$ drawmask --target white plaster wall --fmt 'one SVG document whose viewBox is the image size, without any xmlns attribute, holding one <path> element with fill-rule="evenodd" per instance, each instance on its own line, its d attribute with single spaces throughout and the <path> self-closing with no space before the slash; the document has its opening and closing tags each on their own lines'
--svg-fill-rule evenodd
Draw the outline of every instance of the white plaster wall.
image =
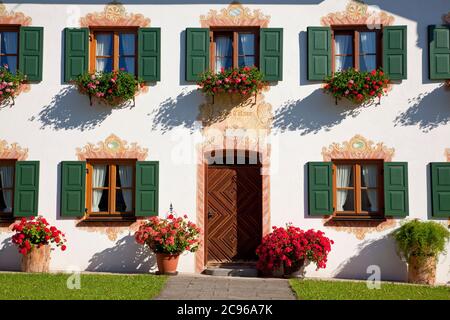
<svg viewBox="0 0 450 320">
<path fill-rule="evenodd" d="M 291 222 L 305 229 L 312 228 L 323 230 L 334 242 L 327 269 L 316 272 L 313 267 L 308 269 L 308 276 L 367 278 L 366 267 L 372 264 L 380 265 L 383 279 L 404 280 L 405 268 L 396 255 L 394 242 L 383 237 L 392 230 L 369 234 L 362 242 L 351 234 L 324 227 L 321 218 L 309 218 L 306 211 L 305 164 L 309 161 L 322 161 L 321 147 L 347 140 L 359 133 L 376 143 L 380 141 L 395 149 L 394 161 L 408 161 L 409 167 L 410 217 L 427 219 L 429 211 L 427 197 L 427 166 L 429 162 L 445 161 L 444 150 L 450 146 L 450 92 L 444 90 L 440 84 L 428 81 L 427 44 L 427 25 L 441 23 L 441 16 L 450 10 L 447 0 L 423 0 L 369 1 L 395 17 L 395 25 L 408 25 L 408 79 L 395 87 L 379 106 L 352 110 L 341 104 L 335 107 L 334 100 L 320 91 L 320 84 L 306 81 L 306 27 L 320 25 L 320 17 L 332 12 L 344 10 L 348 1 L 322 0 L 253 1 L 247 6 L 271 16 L 269 27 L 284 27 L 283 80 L 264 94 L 275 111 L 275 126 L 272 134 L 271 219 L 273 226 Z M 140 13 L 151 19 L 151 26 L 162 27 L 162 53 L 161 80 L 146 94 L 138 96 L 133 109 L 112 109 L 102 106 L 90 107 L 87 98 L 73 91 L 65 95 L 60 93 L 71 87 L 62 84 L 62 33 L 65 26 L 77 26 L 71 14 L 79 10 L 81 16 L 91 12 L 102 11 L 106 1 L 57 1 L 45 0 L 6 4 L 8 10 L 20 11 L 32 17 L 34 26 L 44 26 L 44 78 L 41 83 L 32 85 L 31 91 L 18 96 L 15 107 L 0 109 L 0 138 L 29 149 L 29 160 L 41 160 L 39 212 L 67 233 L 68 249 L 65 253 L 54 251 L 51 266 L 52 270 L 65 270 L 71 266 L 106 271 L 142 272 L 148 270 L 149 262 L 133 261 L 137 247 L 128 233 L 122 233 L 116 242 L 108 240 L 107 235 L 76 229 L 74 220 L 58 218 L 58 164 L 64 160 L 75 160 L 75 148 L 103 140 L 112 133 L 125 140 L 149 149 L 149 159 L 160 161 L 160 212 L 164 215 L 172 202 L 176 211 L 196 220 L 196 170 L 195 137 L 190 128 L 197 115 L 197 109 L 203 97 L 195 92 L 196 86 L 184 82 L 184 28 L 199 26 L 199 16 L 213 9 L 219 10 L 227 6 L 226 2 L 207 4 L 203 1 L 170 1 L 164 4 L 159 1 L 123 1 L 129 13 Z M 12 233 L 2 232 L 0 236 L 0 270 L 18 269 L 19 255 L 8 243 Z M 437 281 L 441 283 L 450 281 L 449 258 L 442 257 L 438 267 Z M 188 254 L 181 259 L 179 270 L 194 272 L 194 255 Z M 289 102 L 294 105 L 290 113 L 286 112 Z"/>
</svg>

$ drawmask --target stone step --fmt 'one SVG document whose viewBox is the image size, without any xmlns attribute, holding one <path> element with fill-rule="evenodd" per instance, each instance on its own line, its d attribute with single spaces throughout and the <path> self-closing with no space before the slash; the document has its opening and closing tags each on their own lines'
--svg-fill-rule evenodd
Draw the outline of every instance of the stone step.
<svg viewBox="0 0 450 320">
<path fill-rule="evenodd" d="M 207 275 L 216 276 L 220 276 L 241 277 L 258 277 L 258 271 L 257 269 L 253 267 L 243 266 L 242 267 L 238 266 L 228 266 L 226 267 L 206 267 L 208 268 L 203 271 L 203 274 Z"/>
</svg>

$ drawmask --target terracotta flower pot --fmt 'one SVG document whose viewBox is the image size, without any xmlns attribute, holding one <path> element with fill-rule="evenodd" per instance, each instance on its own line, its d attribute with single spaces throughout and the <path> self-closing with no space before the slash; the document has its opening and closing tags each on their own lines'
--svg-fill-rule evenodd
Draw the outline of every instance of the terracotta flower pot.
<svg viewBox="0 0 450 320">
<path fill-rule="evenodd" d="M 45 245 L 40 248 L 35 248 L 26 255 L 22 256 L 21 267 L 22 272 L 43 273 L 49 272 L 50 257 L 51 249 L 50 245 Z"/>
<path fill-rule="evenodd" d="M 434 285 L 436 276 L 436 257 L 432 256 L 425 257 L 421 257 L 411 256 L 409 260 L 408 267 L 408 282 L 418 284 L 423 284 Z"/>
<path fill-rule="evenodd" d="M 162 274 L 172 274 L 172 275 L 177 273 L 177 267 L 179 258 L 178 254 L 171 255 L 173 254 L 156 253 L 157 263 L 159 272 L 157 273 Z"/>
</svg>

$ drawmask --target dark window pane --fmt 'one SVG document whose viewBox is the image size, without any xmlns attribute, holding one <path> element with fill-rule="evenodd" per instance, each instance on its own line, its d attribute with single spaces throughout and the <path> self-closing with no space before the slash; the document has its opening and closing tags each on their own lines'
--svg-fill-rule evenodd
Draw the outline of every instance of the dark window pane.
<svg viewBox="0 0 450 320">
<path fill-rule="evenodd" d="M 364 211 L 373 212 L 377 212 L 378 210 L 378 194 L 376 189 L 368 189 L 364 190 L 365 189 L 361 190 L 362 204 L 362 210 Z"/>
<path fill-rule="evenodd" d="M 353 36 L 351 35 L 335 35 L 335 54 L 340 55 L 352 55 L 353 53 Z"/>
<path fill-rule="evenodd" d="M 238 37 L 239 39 L 238 50 L 238 54 L 241 55 L 255 55 L 255 36 L 254 34 L 250 34 L 240 33 Z"/>
<path fill-rule="evenodd" d="M 95 192 L 101 193 L 100 201 L 98 205 L 98 209 L 99 210 L 95 211 L 94 208 L 93 206 L 93 211 L 95 212 L 107 212 L 109 211 L 108 204 L 108 194 L 109 194 L 108 190 L 95 190 L 94 193 L 95 195 Z"/>
<path fill-rule="evenodd" d="M 124 55 L 135 55 L 135 35 L 133 34 L 120 34 L 119 37 L 119 53 L 121 56 Z"/>
<path fill-rule="evenodd" d="M 16 73 L 17 69 L 17 56 L 1 56 L 0 63 L 1 66 L 3 66 L 7 65 L 10 72 L 14 74 Z"/>
<path fill-rule="evenodd" d="M 243 67 L 246 66 L 250 67 L 255 65 L 255 57 L 253 56 L 240 56 L 239 59 L 239 63 L 238 61 L 239 67 Z"/>
<path fill-rule="evenodd" d="M 0 32 L 0 50 L 2 54 L 17 54 L 18 50 L 17 51 L 18 43 L 18 36 L 17 32 Z"/>
<path fill-rule="evenodd" d="M 119 67 L 122 71 L 122 69 L 127 72 L 134 75 L 135 73 L 135 58 L 133 57 L 120 57 L 119 60 Z"/>
</svg>

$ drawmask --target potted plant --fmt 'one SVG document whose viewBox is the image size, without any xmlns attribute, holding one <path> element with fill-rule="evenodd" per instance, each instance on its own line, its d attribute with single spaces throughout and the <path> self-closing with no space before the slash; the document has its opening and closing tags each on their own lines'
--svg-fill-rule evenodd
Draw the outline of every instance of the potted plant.
<svg viewBox="0 0 450 320">
<path fill-rule="evenodd" d="M 429 221 L 425 222 L 415 219 L 402 224 L 401 227 L 394 231 L 393 235 L 396 241 L 400 255 L 405 259 L 408 265 L 408 282 L 420 284 L 429 284 L 431 285 L 435 283 L 436 265 L 438 257 L 441 253 L 445 253 L 445 247 L 447 242 L 450 238 L 450 232 L 443 225 L 433 221 Z"/>
<path fill-rule="evenodd" d="M 2 66 L 0 66 L 0 104 L 5 104 L 11 103 L 13 106 L 15 102 L 15 98 L 20 92 L 21 86 L 25 83 L 26 79 L 26 75 L 24 75 L 18 71 L 14 74 L 10 72 L 9 67 L 6 63 Z"/>
<path fill-rule="evenodd" d="M 256 251 L 259 258 L 257 264 L 257 268 L 265 274 L 273 274 L 280 271 L 285 276 L 290 276 L 299 271 L 311 262 L 315 262 L 317 269 L 326 267 L 328 253 L 330 252 L 333 241 L 326 237 L 322 231 L 315 231 L 312 229 L 305 231 L 290 224 L 285 227 L 273 227 L 273 232 L 264 237 L 261 244 Z"/>
<path fill-rule="evenodd" d="M 74 82 L 77 87 L 79 92 L 89 96 L 90 104 L 92 106 L 92 99 L 96 99 L 100 103 L 111 106 L 116 106 L 122 104 L 127 101 L 132 100 L 134 101 L 135 96 L 145 84 L 143 80 L 136 77 L 122 69 L 118 71 L 106 72 L 86 73 L 79 76 L 77 78 Z"/>
<path fill-rule="evenodd" d="M 258 68 L 245 66 L 246 67 L 226 69 L 222 68 L 220 72 L 216 73 L 212 71 L 207 71 L 200 75 L 200 79 L 197 83 L 198 89 L 206 95 L 214 97 L 216 95 L 221 93 L 230 94 L 239 94 L 243 97 L 246 97 L 252 94 L 256 94 L 260 90 L 269 84 L 264 79 L 264 75 Z"/>
<path fill-rule="evenodd" d="M 199 246 L 200 229 L 193 223 L 187 220 L 187 216 L 181 217 L 175 217 L 172 213 L 166 218 L 152 217 L 147 221 L 141 224 L 135 235 L 136 242 L 143 245 L 147 245 L 156 255 L 159 274 L 176 274 L 179 257 L 179 255 L 185 251 L 196 252 Z"/>
<path fill-rule="evenodd" d="M 49 225 L 45 218 L 38 216 L 37 218 L 31 217 L 27 219 L 23 217 L 20 222 L 14 224 L 12 229 L 15 233 L 12 238 L 12 242 L 18 246 L 19 252 L 22 256 L 21 268 L 23 272 L 48 272 L 50 259 L 51 247 L 52 244 L 64 251 L 66 250 L 65 240 L 65 234 L 63 233 L 55 227 Z"/>
<path fill-rule="evenodd" d="M 325 79 L 324 91 L 330 94 L 335 98 L 336 102 L 340 99 L 345 98 L 356 104 L 372 103 L 377 97 L 381 102 L 381 97 L 387 93 L 387 87 L 389 83 L 389 80 L 384 72 L 380 69 L 369 72 L 362 72 L 351 68 L 338 72 L 337 72 Z"/>
</svg>

